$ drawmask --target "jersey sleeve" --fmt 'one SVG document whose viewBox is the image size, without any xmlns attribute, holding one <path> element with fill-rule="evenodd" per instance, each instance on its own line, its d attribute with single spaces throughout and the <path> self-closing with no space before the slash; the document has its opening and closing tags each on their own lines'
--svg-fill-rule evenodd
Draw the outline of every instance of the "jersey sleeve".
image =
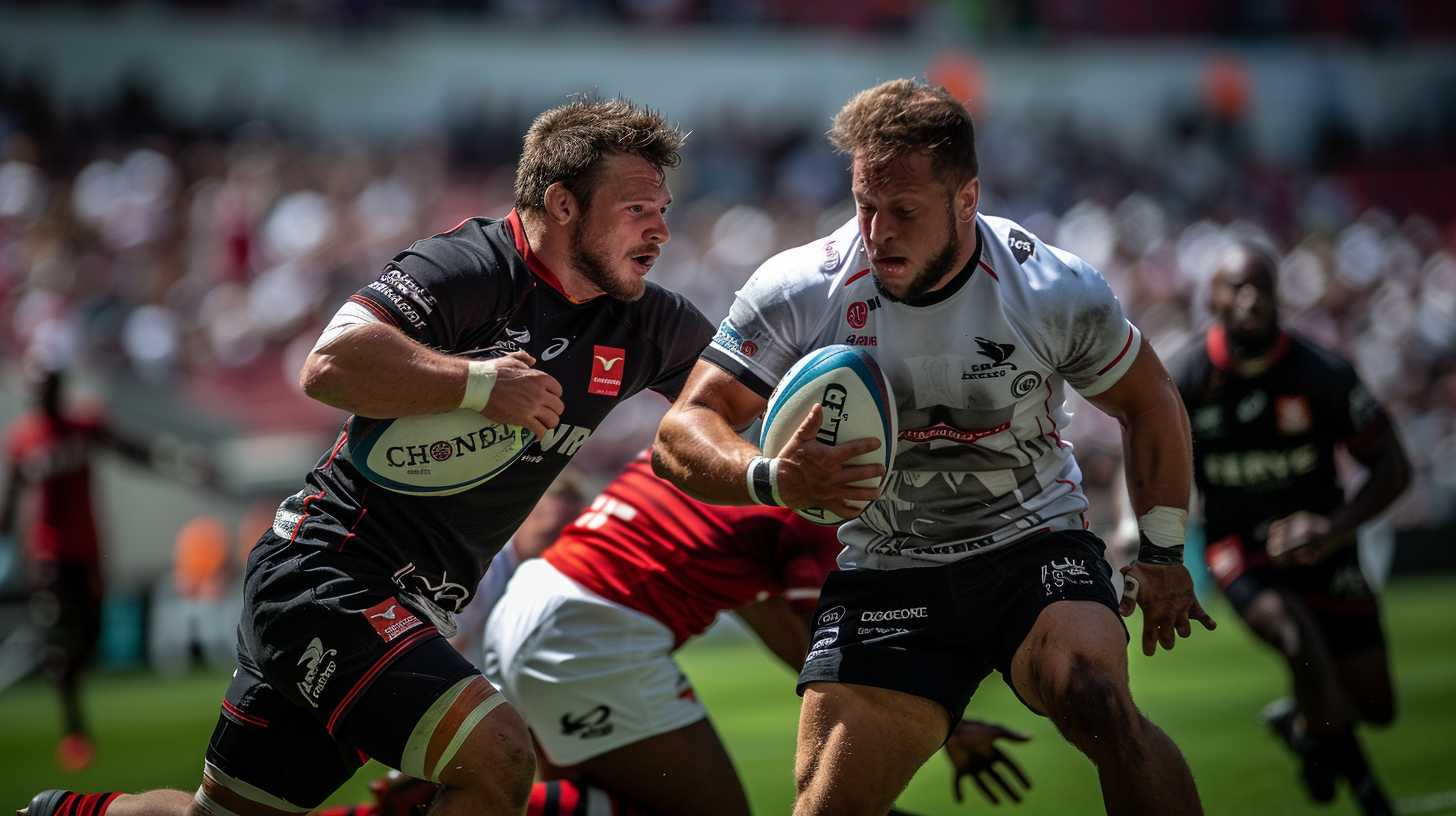
<svg viewBox="0 0 1456 816">
<path fill-rule="evenodd" d="M 1325 381 L 1330 389 L 1322 402 L 1327 403 L 1318 410 L 1328 412 L 1338 440 L 1347 444 L 1382 432 L 1391 425 L 1391 420 L 1384 408 L 1363 383 L 1352 366 L 1344 360 L 1338 360 L 1332 365 L 1329 378 Z"/>
<path fill-rule="evenodd" d="M 472 331 L 501 317 L 510 304 L 504 271 L 478 248 L 459 237 L 443 235 L 418 241 L 389 262 L 377 279 L 351 296 L 350 301 L 362 305 L 418 342 L 443 351 L 463 351 L 462 344 Z"/>
<path fill-rule="evenodd" d="M 702 357 L 732 375 L 766 400 L 786 371 L 803 356 L 810 329 L 802 302 L 812 296 L 812 281 L 799 274 L 799 267 L 804 264 L 803 247 L 781 253 L 763 264 L 737 293 L 728 314 L 721 323 Z"/>
<path fill-rule="evenodd" d="M 1095 397 L 1112 387 L 1132 365 L 1142 342 L 1141 333 L 1126 317 L 1120 302 L 1103 276 L 1079 257 L 1047 245 L 1051 257 L 1044 261 L 1040 270 L 1028 270 L 1028 274 L 1042 279 L 1031 286 L 1039 292 L 1033 300 L 1032 325 L 1028 340 L 1036 354 L 1085 397 Z"/>
<path fill-rule="evenodd" d="M 663 365 L 657 377 L 647 387 L 674 401 L 682 389 L 696 361 L 713 335 L 713 326 L 692 303 L 678 293 L 668 293 L 668 298 L 664 300 L 668 312 L 660 322 L 663 327 L 661 336 Z"/>
</svg>

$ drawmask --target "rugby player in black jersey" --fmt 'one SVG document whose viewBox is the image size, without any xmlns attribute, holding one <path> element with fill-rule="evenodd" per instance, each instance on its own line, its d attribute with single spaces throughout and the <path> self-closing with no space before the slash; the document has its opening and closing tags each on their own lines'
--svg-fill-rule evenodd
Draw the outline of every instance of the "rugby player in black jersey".
<svg viewBox="0 0 1456 816">
<path fill-rule="evenodd" d="M 503 219 L 474 218 L 405 250 L 342 308 L 304 365 L 300 382 L 311 397 L 361 417 L 392 418 L 468 408 L 534 433 L 532 447 L 501 474 L 481 486 L 447 497 L 408 496 L 368 482 L 347 447 L 348 423 L 251 553 L 245 577 L 238 664 L 207 751 L 202 780 L 197 792 L 155 791 L 144 794 L 41 792 L 27 808 L 29 816 L 127 816 L 188 813 L 215 816 L 286 816 L 314 810 L 369 757 L 442 786 L 430 812 L 473 815 L 523 812 L 534 775 L 533 747 L 524 721 L 444 637 L 493 556 L 612 407 L 645 388 L 674 398 L 713 329 L 685 299 L 644 280 L 669 236 L 665 215 L 670 199 L 663 169 L 678 164 L 683 135 L 655 113 L 624 100 L 581 100 L 546 111 L 529 127 L 516 173 L 516 209 Z"/>
<path fill-rule="evenodd" d="M 1242 243 L 1225 255 L 1212 280 L 1210 305 L 1216 321 L 1205 336 L 1178 355 L 1170 366 L 1190 416 L 1194 439 L 1196 483 L 1200 489 L 1207 536 L 1206 560 L 1213 575 L 1251 632 L 1282 655 L 1293 681 L 1293 703 L 1272 704 L 1265 717 L 1303 762 L 1303 779 L 1315 800 L 1330 801 L 1338 777 L 1344 777 L 1367 815 L 1393 812 L 1363 754 L 1354 730 L 1357 723 L 1385 725 L 1392 721 L 1395 708 L 1388 657 L 1376 599 L 1362 575 L 1354 545 L 1357 527 L 1389 507 L 1409 483 L 1410 467 L 1392 423 L 1347 362 L 1311 342 L 1282 330 L 1278 321 L 1275 258 L 1256 244 Z M 1336 476 L 1335 451 L 1340 446 L 1370 471 L 1366 480 L 1348 501 Z"/>
</svg>

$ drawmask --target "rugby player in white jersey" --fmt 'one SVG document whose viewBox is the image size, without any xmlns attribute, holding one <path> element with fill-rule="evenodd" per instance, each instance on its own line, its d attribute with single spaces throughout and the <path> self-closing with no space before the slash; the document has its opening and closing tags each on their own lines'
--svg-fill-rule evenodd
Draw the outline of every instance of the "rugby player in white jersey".
<svg viewBox="0 0 1456 816">
<path fill-rule="evenodd" d="M 942 89 L 897 79 L 856 95 L 837 115 L 831 140 L 850 157 L 857 218 L 825 238 L 771 258 L 748 281 L 658 432 L 655 470 L 701 500 L 729 504 L 783 502 L 795 508 L 819 506 L 853 519 L 841 527 L 841 567 L 824 586 L 815 641 L 799 679 L 802 704 L 796 765 L 798 814 L 884 813 L 921 764 L 942 744 L 981 680 L 995 668 L 1030 709 L 1052 719 L 1061 733 L 1096 764 L 1108 813 L 1201 813 L 1192 775 L 1174 743 L 1136 709 L 1128 689 L 1125 616 L 1142 605 L 1146 654 L 1190 634 L 1190 616 L 1212 630 L 1214 623 L 1197 603 L 1181 554 L 1191 478 L 1189 426 L 1177 389 L 1102 277 L 1079 257 L 1045 244 L 1011 221 L 978 214 L 979 183 L 972 122 L 965 108 Z M 883 473 L 881 466 L 846 466 L 846 460 L 879 444 L 867 439 L 830 448 L 813 440 L 821 417 L 817 407 L 775 461 L 735 434 L 763 410 L 771 388 L 801 355 L 834 342 L 863 346 L 875 356 L 897 394 L 899 453 L 882 495 L 851 483 Z M 1086 531 L 1080 470 L 1065 440 L 1064 382 L 1121 422 L 1129 490 L 1143 532 L 1139 559 L 1124 570 L 1140 592 L 1119 602 L 1103 543 Z M 772 492 L 753 487 L 769 474 L 778 480 Z"/>
</svg>

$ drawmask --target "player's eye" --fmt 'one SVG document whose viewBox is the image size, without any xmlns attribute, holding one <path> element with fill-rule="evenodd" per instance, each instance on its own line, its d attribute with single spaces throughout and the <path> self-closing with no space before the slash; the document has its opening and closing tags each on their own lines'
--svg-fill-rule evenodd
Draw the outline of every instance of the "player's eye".
<svg viewBox="0 0 1456 816">
<path fill-rule="evenodd" d="M 897 217 L 908 219 L 914 217 L 916 210 L 909 208 L 898 208 L 896 212 Z"/>
<path fill-rule="evenodd" d="M 631 205 L 627 208 L 629 212 L 635 215 L 641 215 L 644 211 L 644 207 L 641 205 Z"/>
</svg>

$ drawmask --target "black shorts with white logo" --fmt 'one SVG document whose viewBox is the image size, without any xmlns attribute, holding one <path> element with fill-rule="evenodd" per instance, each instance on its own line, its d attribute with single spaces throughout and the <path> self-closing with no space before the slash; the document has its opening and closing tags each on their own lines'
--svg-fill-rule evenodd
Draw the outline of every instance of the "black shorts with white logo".
<svg viewBox="0 0 1456 816">
<path fill-rule="evenodd" d="M 293 544 L 270 533 L 256 546 L 249 560 L 239 632 L 238 668 L 222 702 L 222 710 L 207 751 L 207 762 L 232 780 L 240 781 L 300 810 L 316 808 L 370 757 L 397 768 L 412 730 L 433 703 L 460 680 L 479 674 L 426 619 L 397 599 L 398 586 L 372 563 L 308 545 Z"/>
<path fill-rule="evenodd" d="M 1094 601 L 1117 613 L 1117 600 L 1103 543 L 1093 534 L 1080 530 L 1048 533 L 1032 540 L 944 566 L 890 570 L 850 570 L 830 573 L 823 588 L 811 638 L 811 647 L 798 681 L 798 693 L 814 682 L 843 682 L 885 688 L 923 697 L 942 704 L 956 723 L 982 679 L 997 669 L 1010 687 L 1010 661 L 1043 609 L 1058 601 Z"/>
<path fill-rule="evenodd" d="M 1356 548 L 1347 547 L 1312 565 L 1282 567 L 1266 562 L 1243 570 L 1224 587 L 1225 594 L 1242 617 L 1257 596 L 1267 591 L 1278 591 L 1308 610 L 1331 655 L 1339 657 L 1365 651 L 1384 649 L 1386 645 L 1377 597 L 1370 588 L 1361 569 Z"/>
</svg>

